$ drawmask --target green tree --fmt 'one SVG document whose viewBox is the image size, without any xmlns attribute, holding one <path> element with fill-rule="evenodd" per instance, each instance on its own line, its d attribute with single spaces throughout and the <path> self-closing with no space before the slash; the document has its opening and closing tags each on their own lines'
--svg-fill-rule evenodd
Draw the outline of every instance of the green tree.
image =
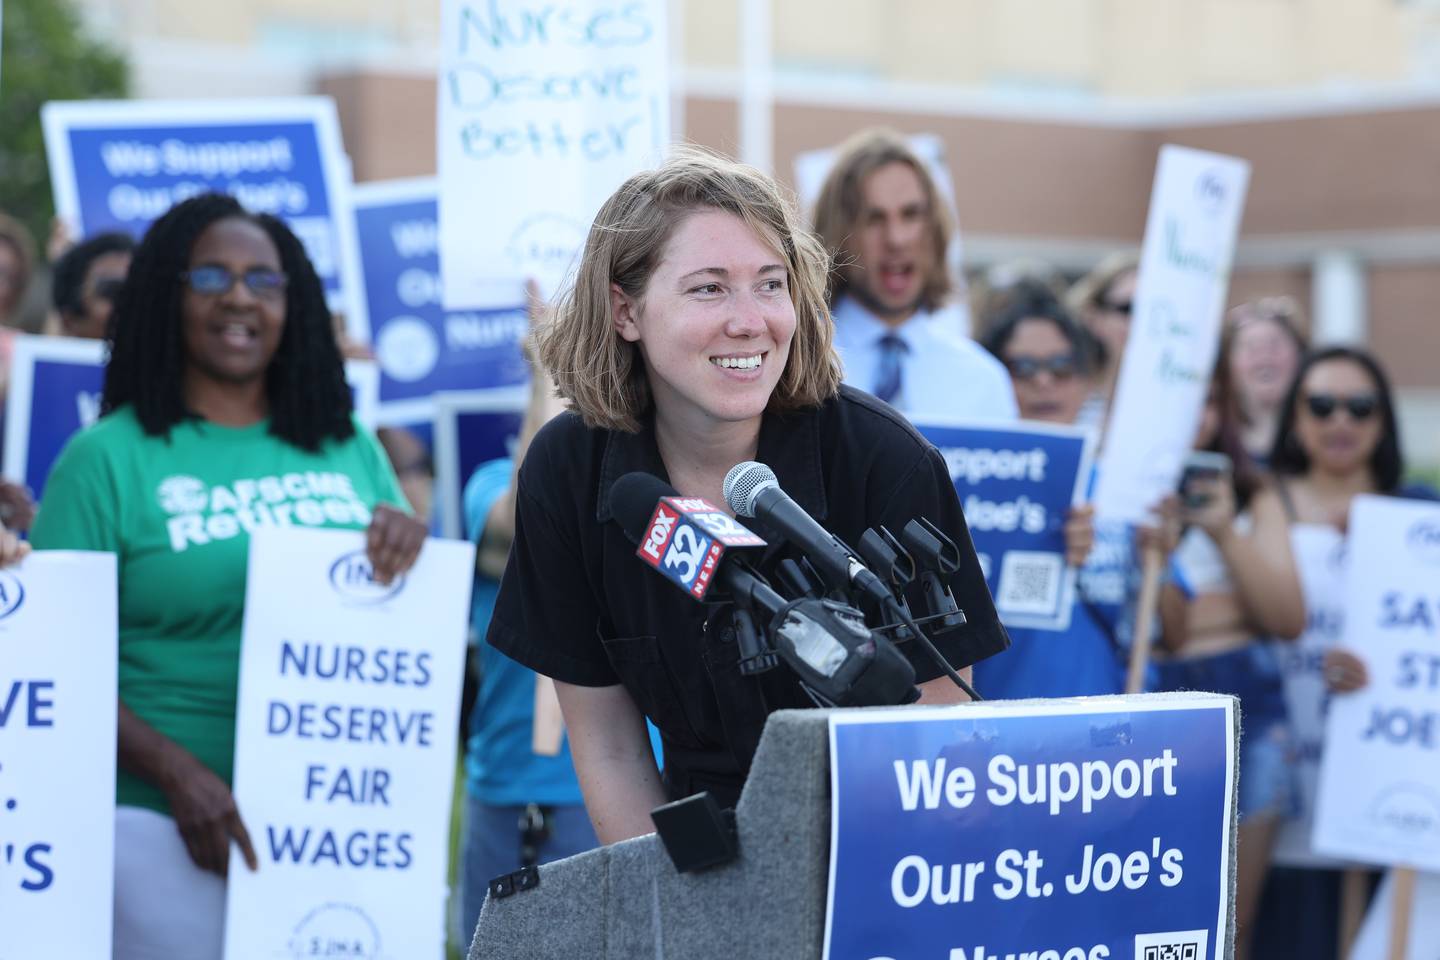
<svg viewBox="0 0 1440 960">
<path fill-rule="evenodd" d="M 127 95 L 129 79 L 128 65 L 120 54 L 86 34 L 70 0 L 0 0 L 3 5 L 3 35 L 0 39 L 0 208 L 26 223 L 43 245 L 54 211 L 40 118 L 40 106 L 50 100 L 117 98 Z"/>
</svg>

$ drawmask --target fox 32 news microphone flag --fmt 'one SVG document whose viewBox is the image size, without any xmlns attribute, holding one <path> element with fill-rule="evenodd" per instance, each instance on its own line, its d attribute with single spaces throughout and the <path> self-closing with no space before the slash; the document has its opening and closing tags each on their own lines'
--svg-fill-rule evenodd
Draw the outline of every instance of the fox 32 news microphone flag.
<svg viewBox="0 0 1440 960">
<path fill-rule="evenodd" d="M 234 791 L 261 864 L 254 873 L 232 852 L 227 893 L 226 953 L 228 960 L 301 956 L 344 956 L 374 958 L 440 958 L 444 947 L 448 835 L 474 546 L 463 542 L 427 540 L 412 571 L 385 587 L 372 580 L 363 532 L 262 528 L 251 536 L 237 716 Z"/>
<path fill-rule="evenodd" d="M 139 237 L 174 204 L 207 190 L 232 194 L 251 212 L 272 214 L 284 220 L 301 240 L 322 281 L 331 307 L 344 313 L 348 331 L 361 343 L 370 340 L 349 196 L 351 169 L 344 151 L 334 102 L 328 96 L 190 101 L 86 101 L 46 103 L 41 111 L 57 214 L 79 238 L 115 229 Z"/>
<path fill-rule="evenodd" d="M 443 0 L 437 151 L 440 191 L 440 250 L 445 307 L 453 309 L 511 305 L 512 301 L 492 303 L 495 282 L 533 276 L 547 295 L 555 290 L 578 255 L 598 208 L 627 176 L 659 161 L 669 141 L 669 45 L 665 0 L 581 0 L 543 5 L 520 0 Z"/>
<path fill-rule="evenodd" d="M 1249 164 L 1236 158 L 1169 145 L 1161 149 L 1150 204 L 1129 333 L 1100 464 L 1094 500 L 1099 518 L 1139 523 L 1159 500 L 1174 491 L 1197 428 L 1218 349 L 1224 304 L 1249 177 Z"/>
<path fill-rule="evenodd" d="M 1364 689 L 1331 699 L 1317 797 L 1313 844 L 1319 852 L 1370 863 L 1404 865 L 1440 874 L 1440 656 L 1440 505 L 1369 496 L 1355 498 L 1349 521 L 1351 556 L 1346 594 L 1346 617 L 1341 645 L 1366 661 L 1370 681 Z"/>
<path fill-rule="evenodd" d="M 1211 694 L 1181 694 L 967 705 L 962 708 L 838 711 L 830 716 L 832 829 L 825 960 L 1046 958 L 1057 960 L 1225 960 L 1229 929 L 1230 867 L 1237 721 L 1235 699 Z"/>
<path fill-rule="evenodd" d="M 110 957 L 113 901 L 117 692 L 117 618 L 116 563 L 114 554 L 47 550 L 32 554 L 18 566 L 0 571 L 0 959 L 17 960 L 44 957 Z M 83 591 L 84 601 L 76 603 L 77 583 Z"/>
</svg>

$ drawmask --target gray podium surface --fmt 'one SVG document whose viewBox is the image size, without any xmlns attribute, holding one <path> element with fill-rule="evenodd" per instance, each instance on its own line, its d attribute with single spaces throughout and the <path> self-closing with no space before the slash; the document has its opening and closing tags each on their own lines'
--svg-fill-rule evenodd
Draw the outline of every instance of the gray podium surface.
<svg viewBox="0 0 1440 960">
<path fill-rule="evenodd" d="M 643 836 L 539 867 L 540 885 L 502 899 L 486 898 L 469 952 L 469 960 L 645 960 L 820 960 L 823 948 L 830 848 L 829 710 L 780 710 L 769 717 L 736 813 L 740 854 L 728 864 L 691 874 L 677 873 L 656 834 Z M 1235 870 L 1235 821 L 1230 826 L 1230 924 L 1223 956 L 1233 955 Z M 1095 701 L 1123 701 L 1128 697 L 1105 697 Z M 1147 700 L 1167 694 L 1145 694 Z"/>
</svg>

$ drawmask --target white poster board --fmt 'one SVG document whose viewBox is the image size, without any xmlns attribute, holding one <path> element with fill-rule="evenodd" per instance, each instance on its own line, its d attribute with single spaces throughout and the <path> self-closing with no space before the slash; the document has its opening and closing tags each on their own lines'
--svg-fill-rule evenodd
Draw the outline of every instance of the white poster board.
<svg viewBox="0 0 1440 960">
<path fill-rule="evenodd" d="M 444 307 L 452 309 L 513 305 L 514 278 L 535 277 L 546 295 L 556 289 L 575 261 L 598 209 L 627 176 L 659 161 L 669 140 L 669 49 L 665 0 L 576 0 L 544 4 L 514 0 L 443 0 L 441 58 L 438 89 L 438 144 L 440 259 Z"/>
<path fill-rule="evenodd" d="M 109 957 L 111 952 L 113 896 L 117 702 L 117 607 L 115 555 L 106 553 L 47 551 L 34 553 L 18 566 L 0 571 L 0 960 L 29 960 L 40 957 Z M 85 601 L 76 603 L 77 583 Z"/>
<path fill-rule="evenodd" d="M 1347 611 L 1342 646 L 1365 660 L 1370 681 L 1364 689 L 1332 698 L 1320 775 L 1313 846 L 1319 851 L 1370 863 L 1404 865 L 1435 872 L 1440 869 L 1440 662 L 1440 505 L 1373 496 L 1356 497 L 1349 519 L 1351 560 L 1346 591 Z"/>
<path fill-rule="evenodd" d="M 261 528 L 251 536 L 237 711 L 234 793 L 261 862 L 256 873 L 232 855 L 227 892 L 226 957 L 230 960 L 270 957 L 345 955 L 382 960 L 443 958 L 449 823 L 474 550 L 468 543 L 427 540 L 413 569 L 387 588 L 372 581 L 363 532 Z"/>
<path fill-rule="evenodd" d="M 1440 955 L 1440 875 L 1423 873 L 1416 876 L 1405 960 L 1433 960 Z M 1394 872 L 1388 872 L 1372 900 L 1356 940 L 1345 960 L 1395 960 L 1390 948 L 1394 899 Z"/>
<path fill-rule="evenodd" d="M 1191 450 L 1218 349 L 1224 303 L 1249 177 L 1249 164 L 1236 158 L 1169 145 L 1161 148 L 1146 227 L 1129 336 L 1106 434 L 1095 495 L 1096 514 L 1104 519 L 1140 523 L 1157 501 L 1175 490 L 1185 457 Z"/>
</svg>

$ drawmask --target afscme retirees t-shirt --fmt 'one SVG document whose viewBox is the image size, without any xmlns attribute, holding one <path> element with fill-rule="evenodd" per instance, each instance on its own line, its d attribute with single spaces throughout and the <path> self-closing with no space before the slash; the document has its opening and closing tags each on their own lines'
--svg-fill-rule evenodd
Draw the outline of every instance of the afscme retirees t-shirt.
<svg viewBox="0 0 1440 960">
<path fill-rule="evenodd" d="M 84 549 L 117 553 L 119 583 L 119 696 L 141 719 L 184 747 L 229 783 L 233 767 L 236 696 L 249 534 L 258 525 L 364 529 L 378 503 L 405 504 L 398 482 L 375 438 L 357 425 L 354 437 L 325 443 L 318 452 L 307 452 L 269 433 L 269 420 L 244 428 L 228 428 L 197 420 L 181 422 L 166 437 L 147 435 L 128 406 L 109 415 L 71 439 L 51 472 L 30 540 L 37 549 Z M 168 804 L 158 787 L 122 770 L 118 772 L 117 803 L 168 812 Z"/>
</svg>

